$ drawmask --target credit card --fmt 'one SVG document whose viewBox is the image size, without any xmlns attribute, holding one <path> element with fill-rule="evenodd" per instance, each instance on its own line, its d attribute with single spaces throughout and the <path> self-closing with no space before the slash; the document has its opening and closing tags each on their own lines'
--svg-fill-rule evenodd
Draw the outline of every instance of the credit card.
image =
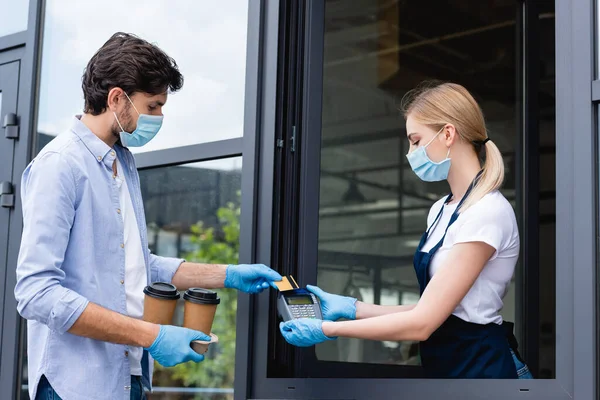
<svg viewBox="0 0 600 400">
<path fill-rule="evenodd" d="M 281 281 L 277 282 L 274 282 L 274 283 L 281 292 L 286 291 L 293 290 L 294 288 L 290 283 L 287 277 L 285 276 L 283 276 Z"/>
<path fill-rule="evenodd" d="M 293 277 L 293 276 L 290 275 L 290 278 L 297 289 L 299 288 L 299 285 L 298 285 Z"/>
<path fill-rule="evenodd" d="M 288 291 L 300 288 L 294 279 L 293 276 L 290 275 L 289 279 L 287 276 L 283 276 L 281 281 L 279 282 L 274 282 L 274 283 L 280 291 Z"/>
</svg>

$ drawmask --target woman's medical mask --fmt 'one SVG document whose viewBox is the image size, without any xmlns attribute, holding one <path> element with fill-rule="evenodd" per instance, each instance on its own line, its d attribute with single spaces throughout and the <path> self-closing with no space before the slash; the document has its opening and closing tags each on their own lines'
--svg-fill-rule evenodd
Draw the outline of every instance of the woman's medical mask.
<svg viewBox="0 0 600 400">
<path fill-rule="evenodd" d="M 443 130 L 443 127 L 426 145 L 418 148 L 412 152 L 408 153 L 406 156 L 412 169 L 418 177 L 424 181 L 431 182 L 445 180 L 448 176 L 451 161 L 449 157 L 450 148 L 445 159 L 437 163 L 432 161 L 427 154 L 426 149 Z"/>
<path fill-rule="evenodd" d="M 126 147 L 140 147 L 145 145 L 156 136 L 162 125 L 164 116 L 154 116 L 146 114 L 140 114 L 127 94 L 124 92 L 133 107 L 138 114 L 138 119 L 136 128 L 132 133 L 125 132 L 117 117 L 116 113 L 114 111 L 113 113 L 121 130 L 120 137 L 122 145 Z"/>
</svg>

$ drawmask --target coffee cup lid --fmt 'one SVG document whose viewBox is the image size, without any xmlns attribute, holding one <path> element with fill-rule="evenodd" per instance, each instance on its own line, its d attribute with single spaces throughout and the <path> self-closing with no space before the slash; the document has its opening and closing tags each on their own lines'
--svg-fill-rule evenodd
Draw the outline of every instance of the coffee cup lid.
<svg viewBox="0 0 600 400">
<path fill-rule="evenodd" d="M 144 293 L 149 296 L 160 299 L 171 300 L 176 300 L 180 298 L 180 295 L 175 286 L 169 283 L 163 282 L 154 282 L 144 288 Z"/>
<path fill-rule="evenodd" d="M 183 296 L 184 299 L 194 303 L 201 304 L 220 304 L 220 299 L 216 292 L 201 288 L 191 288 L 186 290 Z"/>
</svg>

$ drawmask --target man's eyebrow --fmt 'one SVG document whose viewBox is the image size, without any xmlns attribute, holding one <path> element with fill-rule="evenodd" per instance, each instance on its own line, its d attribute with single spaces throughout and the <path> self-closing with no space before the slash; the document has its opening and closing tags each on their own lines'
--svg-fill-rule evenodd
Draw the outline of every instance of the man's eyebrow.
<svg viewBox="0 0 600 400">
<path fill-rule="evenodd" d="M 156 103 L 158 106 L 162 106 L 160 107 L 164 106 L 165 103 L 161 101 L 158 101 L 158 100 L 153 103 Z"/>
</svg>

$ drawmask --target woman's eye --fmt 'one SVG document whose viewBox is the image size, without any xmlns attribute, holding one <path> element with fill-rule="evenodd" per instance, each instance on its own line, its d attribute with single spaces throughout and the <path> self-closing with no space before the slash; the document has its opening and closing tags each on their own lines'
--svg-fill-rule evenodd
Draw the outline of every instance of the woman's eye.
<svg viewBox="0 0 600 400">
<path fill-rule="evenodd" d="M 413 146 L 417 146 L 419 144 L 420 140 L 418 140 L 414 142 L 413 145 Z"/>
</svg>

